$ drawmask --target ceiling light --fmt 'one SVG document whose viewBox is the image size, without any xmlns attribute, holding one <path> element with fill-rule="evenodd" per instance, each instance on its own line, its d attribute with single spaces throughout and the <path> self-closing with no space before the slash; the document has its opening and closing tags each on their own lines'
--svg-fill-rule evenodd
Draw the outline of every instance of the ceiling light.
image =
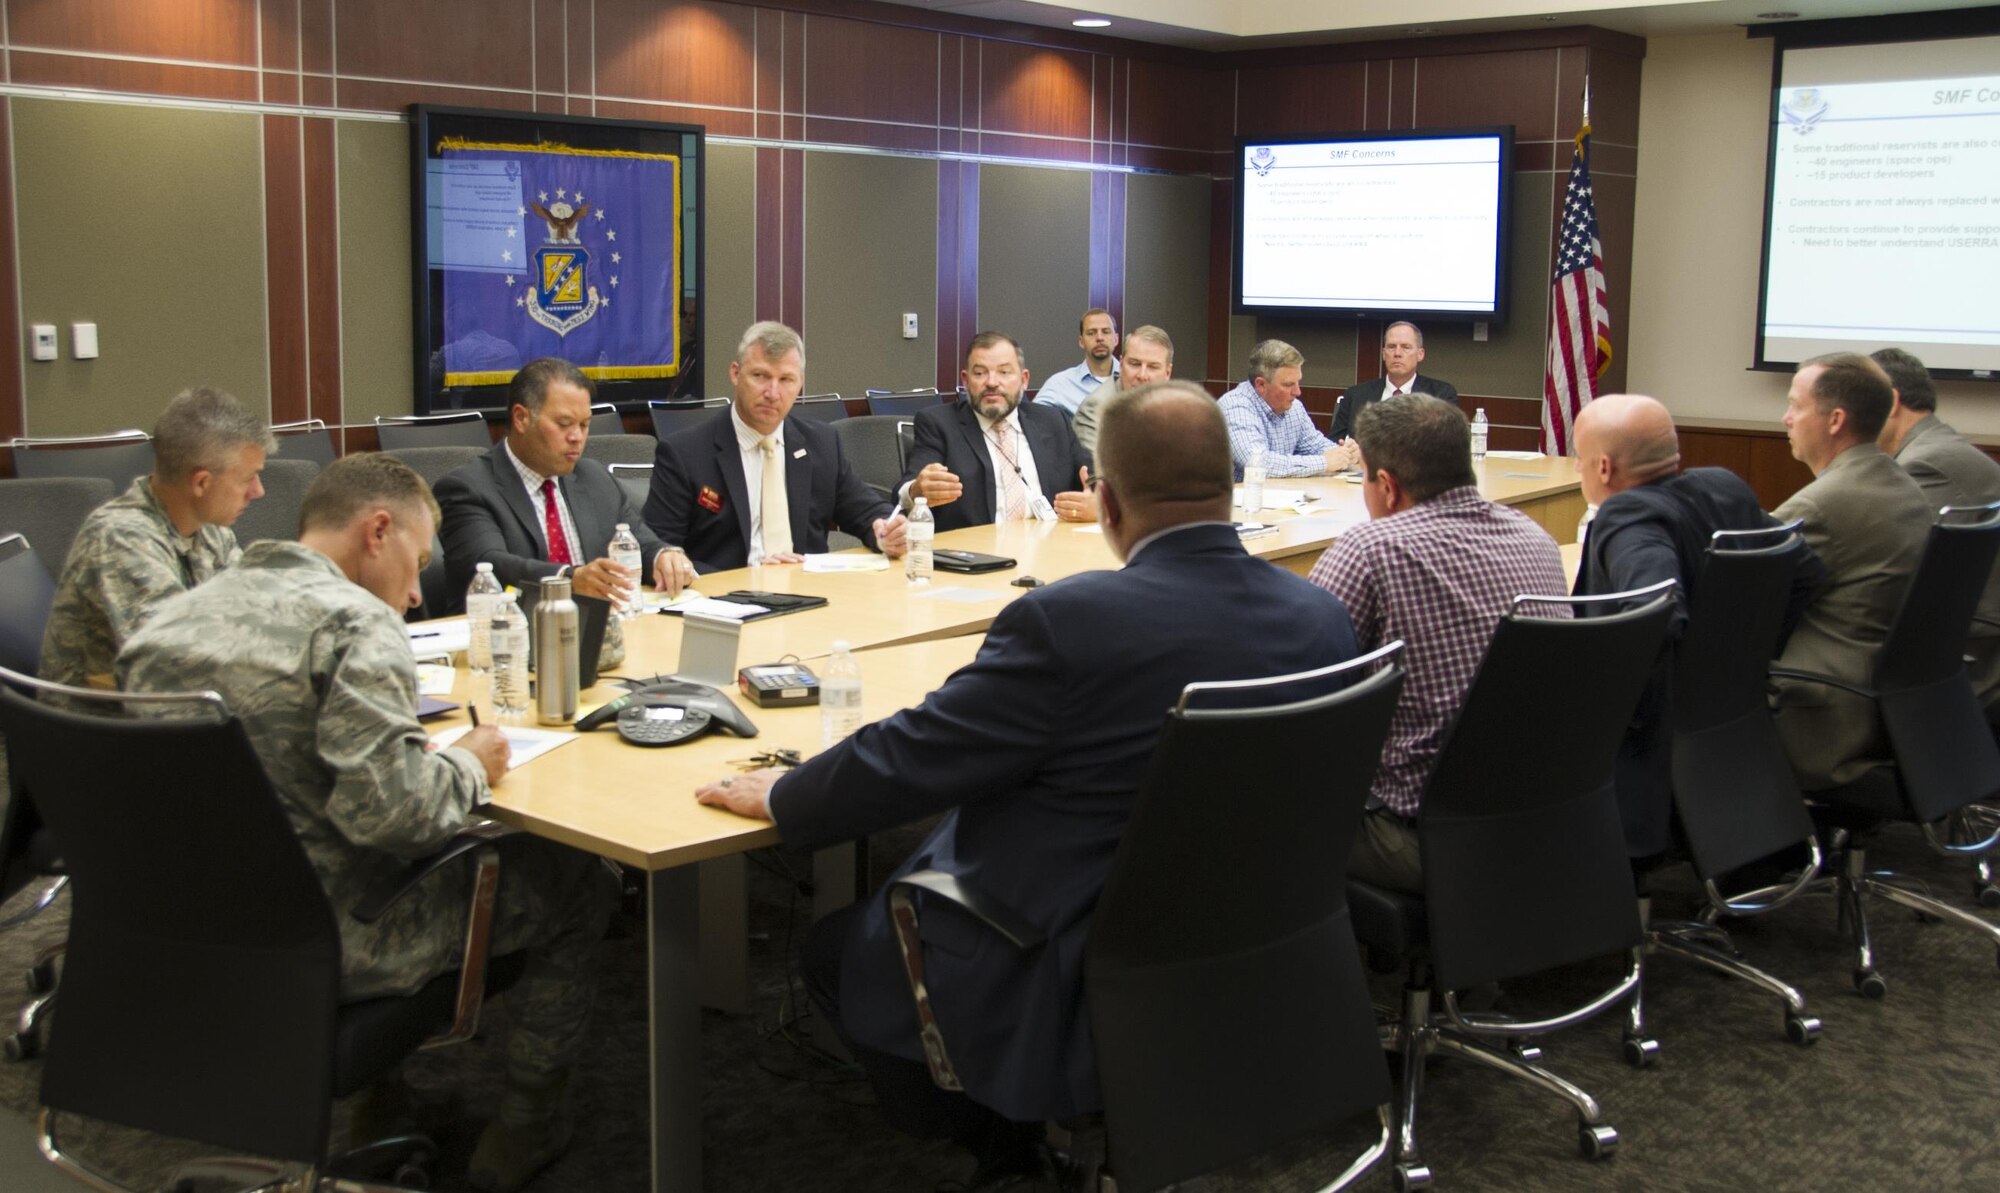
<svg viewBox="0 0 2000 1193">
<path fill-rule="evenodd" d="M 1076 18 L 1071 23 L 1074 27 L 1083 28 L 1102 28 L 1107 27 L 1111 24 L 1110 20 L 1102 18 Z"/>
</svg>

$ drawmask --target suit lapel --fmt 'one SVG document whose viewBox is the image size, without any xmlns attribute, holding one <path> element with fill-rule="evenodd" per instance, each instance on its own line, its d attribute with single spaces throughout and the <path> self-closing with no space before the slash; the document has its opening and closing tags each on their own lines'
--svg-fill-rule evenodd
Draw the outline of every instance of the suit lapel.
<svg viewBox="0 0 2000 1193">
<path fill-rule="evenodd" d="M 1019 413 L 1026 444 L 1034 459 L 1042 495 L 1052 501 L 1055 494 L 1069 490 L 1070 486 L 1065 476 L 1069 461 L 1069 454 L 1059 450 L 1059 437 L 1054 434 L 1055 428 L 1042 419 L 1029 419 L 1025 406 Z"/>
<path fill-rule="evenodd" d="M 731 503 L 743 548 L 747 553 L 751 543 L 752 530 L 746 480 L 740 449 L 736 436 L 734 423 L 726 411 L 717 422 L 717 430 L 713 445 L 716 456 L 716 464 Z"/>
<path fill-rule="evenodd" d="M 545 530 L 538 518 L 521 477 L 503 443 L 499 443 L 490 450 L 488 458 L 494 481 L 505 505 L 515 516 L 528 537 L 536 546 L 537 558 L 547 559 L 548 551 Z"/>
<path fill-rule="evenodd" d="M 813 539 L 811 533 L 811 480 L 814 463 L 806 434 L 799 429 L 800 419 L 787 419 L 785 456 L 788 514 L 794 550 L 802 554 Z"/>
<path fill-rule="evenodd" d="M 969 399 L 958 403 L 953 412 L 957 427 L 969 448 L 967 459 L 971 465 L 961 477 L 962 490 L 960 501 L 977 503 L 966 507 L 975 512 L 970 520 L 975 524 L 993 521 L 997 513 L 993 507 L 994 483 L 990 467 L 990 460 L 980 422 Z"/>
<path fill-rule="evenodd" d="M 588 502 L 579 499 L 580 487 L 574 472 L 558 480 L 558 488 L 567 507 L 578 542 L 570 544 L 576 557 L 572 562 L 581 565 L 597 557 L 600 552 L 593 549 L 592 544 L 601 543 L 609 544 L 611 527 L 599 523 L 597 517 L 598 511 Z"/>
</svg>

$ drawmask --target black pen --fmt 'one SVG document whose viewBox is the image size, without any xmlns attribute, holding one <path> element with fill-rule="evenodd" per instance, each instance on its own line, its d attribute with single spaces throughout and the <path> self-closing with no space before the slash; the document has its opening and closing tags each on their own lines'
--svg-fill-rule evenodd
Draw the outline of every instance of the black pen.
<svg viewBox="0 0 2000 1193">
<path fill-rule="evenodd" d="M 471 726 L 475 729 L 480 728 L 480 720 L 476 705 L 468 703 L 467 707 L 470 716 Z"/>
</svg>

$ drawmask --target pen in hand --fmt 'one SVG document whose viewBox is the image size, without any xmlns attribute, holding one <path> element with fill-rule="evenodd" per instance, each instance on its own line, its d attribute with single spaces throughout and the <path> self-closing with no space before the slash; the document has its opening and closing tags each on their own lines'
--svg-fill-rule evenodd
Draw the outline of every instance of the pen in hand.
<svg viewBox="0 0 2000 1193">
<path fill-rule="evenodd" d="M 472 727 L 477 730 L 480 726 L 480 720 L 476 704 L 468 703 L 467 707 L 469 714 Z"/>
</svg>

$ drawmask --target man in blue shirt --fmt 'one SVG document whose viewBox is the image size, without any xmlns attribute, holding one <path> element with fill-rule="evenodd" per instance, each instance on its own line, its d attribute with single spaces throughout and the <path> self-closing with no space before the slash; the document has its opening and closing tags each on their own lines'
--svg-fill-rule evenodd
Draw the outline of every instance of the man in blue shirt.
<svg viewBox="0 0 2000 1193">
<path fill-rule="evenodd" d="M 1261 443 L 1264 448 L 1266 475 L 1272 478 L 1326 475 L 1351 464 L 1351 455 L 1318 431 L 1299 399 L 1302 389 L 1303 356 L 1289 344 L 1274 339 L 1261 342 L 1250 353 L 1249 378 L 1218 399 L 1228 427 L 1236 479 L 1240 480 L 1252 446 Z"/>
<path fill-rule="evenodd" d="M 1102 308 L 1092 308 L 1084 313 L 1079 322 L 1079 345 L 1085 352 L 1085 358 L 1081 363 L 1057 373 L 1045 381 L 1035 396 L 1036 401 L 1061 407 L 1072 418 L 1085 398 L 1119 374 L 1117 351 L 1119 337 L 1112 315 Z"/>
</svg>

